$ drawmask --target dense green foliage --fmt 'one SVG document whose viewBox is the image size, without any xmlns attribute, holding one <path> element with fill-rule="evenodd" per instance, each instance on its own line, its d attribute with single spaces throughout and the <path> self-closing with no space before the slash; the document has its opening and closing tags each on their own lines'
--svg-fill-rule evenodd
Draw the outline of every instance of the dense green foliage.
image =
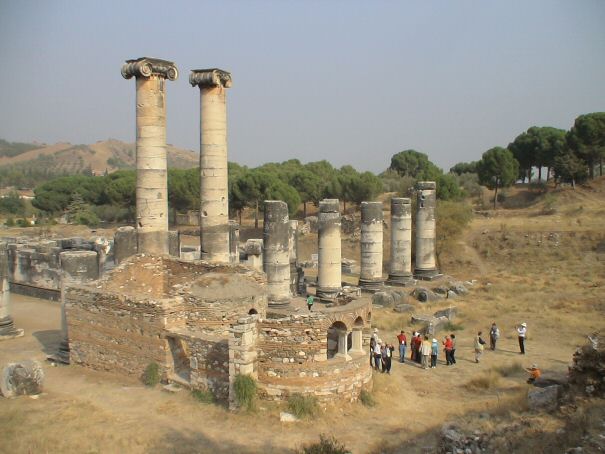
<svg viewBox="0 0 605 454">
<path fill-rule="evenodd" d="M 542 181 L 542 168 L 546 167 L 550 169 L 554 163 L 555 156 L 561 152 L 566 146 L 565 131 L 560 129 L 549 127 L 538 127 L 534 126 L 518 136 L 515 139 L 508 147 L 519 164 L 519 178 L 527 177 L 531 183 L 531 171 L 532 167 L 538 167 L 538 181 Z"/>
<path fill-rule="evenodd" d="M 398 153 L 392 156 L 389 169 L 396 171 L 402 176 L 409 176 L 414 178 L 418 181 L 435 181 L 442 172 L 442 171 L 429 160 L 427 155 L 410 149 Z"/>
<path fill-rule="evenodd" d="M 23 214 L 25 210 L 25 204 L 17 192 L 11 192 L 0 199 L 0 213 L 5 214 Z"/>
<path fill-rule="evenodd" d="M 477 163 L 477 161 L 467 162 L 462 162 L 458 163 L 451 168 L 450 169 L 450 173 L 453 173 L 459 176 L 466 173 L 476 173 Z"/>
<path fill-rule="evenodd" d="M 477 165 L 477 170 L 480 183 L 495 191 L 494 196 L 494 208 L 496 207 L 497 197 L 497 192 L 499 188 L 507 187 L 513 184 L 518 176 L 519 168 L 519 164 L 510 151 L 501 147 L 494 147 L 482 154 L 482 158 Z"/>
<path fill-rule="evenodd" d="M 255 379 L 249 375 L 237 375 L 233 383 L 236 400 L 239 406 L 249 411 L 254 410 L 256 401 L 257 389 L 257 385 Z"/>
<path fill-rule="evenodd" d="M 143 373 L 143 383 L 147 386 L 151 387 L 156 386 L 160 382 L 161 376 L 160 368 L 158 364 L 154 362 L 150 362 L 146 368 Z"/>
<path fill-rule="evenodd" d="M 577 117 L 572 128 L 567 135 L 567 143 L 571 150 L 575 152 L 578 158 L 586 162 L 588 166 L 590 177 L 594 178 L 594 167 L 597 163 L 602 164 L 602 161 L 605 156 L 605 112 L 595 112 Z M 572 165 L 576 165 L 575 161 Z"/>
</svg>

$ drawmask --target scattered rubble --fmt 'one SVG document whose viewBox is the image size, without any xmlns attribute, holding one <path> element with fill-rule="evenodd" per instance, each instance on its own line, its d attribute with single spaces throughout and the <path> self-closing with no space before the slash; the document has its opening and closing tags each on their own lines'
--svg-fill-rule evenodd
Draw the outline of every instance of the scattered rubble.
<svg viewBox="0 0 605 454">
<path fill-rule="evenodd" d="M 4 397 L 9 398 L 21 395 L 36 395 L 41 393 L 44 380 L 44 373 L 42 367 L 39 362 L 32 360 L 27 360 L 17 363 L 10 363 L 3 368 L 0 380 L 0 391 Z"/>
</svg>

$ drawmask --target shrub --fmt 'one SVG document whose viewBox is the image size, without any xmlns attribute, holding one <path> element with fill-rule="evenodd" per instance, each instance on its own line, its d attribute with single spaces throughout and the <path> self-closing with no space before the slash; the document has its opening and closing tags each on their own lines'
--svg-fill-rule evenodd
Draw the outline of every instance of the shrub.
<svg viewBox="0 0 605 454">
<path fill-rule="evenodd" d="M 157 385 L 160 381 L 161 376 L 160 372 L 160 368 L 158 364 L 154 362 L 150 362 L 146 368 L 143 374 L 143 381 L 146 386 L 152 387 Z"/>
<path fill-rule="evenodd" d="M 254 410 L 257 390 L 256 380 L 251 375 L 238 375 L 234 382 L 234 389 L 237 402 L 239 406 L 244 408 L 249 411 Z"/>
<path fill-rule="evenodd" d="M 201 403 L 210 404 L 215 402 L 215 398 L 214 396 L 210 391 L 206 390 L 193 390 L 191 393 L 194 398 Z"/>
<path fill-rule="evenodd" d="M 5 222 L 5 225 L 8 227 L 13 227 L 15 226 L 15 222 L 14 219 L 9 217 Z"/>
<path fill-rule="evenodd" d="M 514 376 L 519 375 L 526 372 L 525 370 L 520 362 L 513 362 L 513 363 L 497 366 L 494 369 L 497 373 L 504 377 Z"/>
<path fill-rule="evenodd" d="M 32 226 L 31 225 L 31 223 L 26 219 L 18 219 L 16 222 L 17 226 L 23 228 Z"/>
<path fill-rule="evenodd" d="M 484 374 L 471 379 L 466 385 L 467 388 L 471 390 L 476 390 L 480 389 L 485 390 L 495 388 L 499 383 L 501 376 L 493 370 L 489 370 Z"/>
<path fill-rule="evenodd" d="M 373 407 L 376 405 L 376 401 L 371 393 L 365 390 L 362 390 L 360 394 L 359 398 L 362 404 L 367 407 Z"/>
<path fill-rule="evenodd" d="M 315 396 L 304 396 L 297 393 L 292 395 L 288 399 L 288 408 L 296 417 L 301 418 L 312 416 L 316 415 L 319 409 L 317 400 Z"/>
<path fill-rule="evenodd" d="M 334 436 L 330 435 L 320 434 L 320 441 L 303 447 L 301 451 L 304 454 L 346 454 L 351 452 L 345 446 L 337 441 Z"/>
<path fill-rule="evenodd" d="M 464 329 L 464 327 L 462 324 L 453 322 L 450 320 L 443 326 L 442 330 L 445 331 L 449 332 L 454 331 L 460 331 Z"/>
</svg>

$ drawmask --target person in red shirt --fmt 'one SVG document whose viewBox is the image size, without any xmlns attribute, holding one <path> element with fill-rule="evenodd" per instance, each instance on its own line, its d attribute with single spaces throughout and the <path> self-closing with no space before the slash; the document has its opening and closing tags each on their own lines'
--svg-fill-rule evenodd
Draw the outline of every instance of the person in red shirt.
<svg viewBox="0 0 605 454">
<path fill-rule="evenodd" d="M 422 356 L 421 349 L 423 340 L 421 335 L 419 334 L 421 333 L 417 333 L 417 337 L 416 338 L 414 347 L 415 349 L 415 361 L 420 364 L 422 360 Z"/>
<path fill-rule="evenodd" d="M 453 364 L 451 356 L 453 345 L 453 344 L 452 340 L 450 336 L 446 336 L 443 342 L 446 360 L 446 365 L 451 365 Z"/>
<path fill-rule="evenodd" d="M 402 330 L 400 334 L 397 336 L 399 348 L 399 362 L 404 364 L 405 360 L 405 356 L 407 344 L 407 339 L 405 334 L 403 330 Z"/>
</svg>

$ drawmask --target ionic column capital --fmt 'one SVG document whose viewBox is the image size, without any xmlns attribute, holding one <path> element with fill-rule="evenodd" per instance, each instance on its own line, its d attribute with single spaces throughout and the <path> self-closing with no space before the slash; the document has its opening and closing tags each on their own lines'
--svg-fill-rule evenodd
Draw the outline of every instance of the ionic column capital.
<svg viewBox="0 0 605 454">
<path fill-rule="evenodd" d="M 210 69 L 205 69 L 191 70 L 189 81 L 192 86 L 205 87 L 220 87 L 229 88 L 232 84 L 232 80 L 231 73 L 217 68 Z"/>
<path fill-rule="evenodd" d="M 153 75 L 165 78 L 172 81 L 176 80 L 178 77 L 178 70 L 175 64 L 172 62 L 155 58 L 144 57 L 132 60 L 127 60 L 125 64 L 122 66 L 121 73 L 125 79 L 129 79 L 133 77 L 149 77 Z"/>
</svg>

